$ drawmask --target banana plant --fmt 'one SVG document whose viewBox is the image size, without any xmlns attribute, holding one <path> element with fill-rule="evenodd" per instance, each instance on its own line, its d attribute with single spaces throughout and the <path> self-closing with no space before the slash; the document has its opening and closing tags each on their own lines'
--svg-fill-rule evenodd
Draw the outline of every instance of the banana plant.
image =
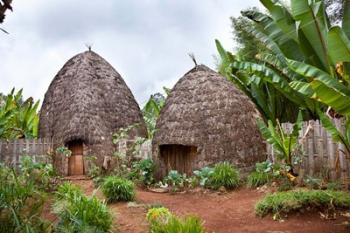
<svg viewBox="0 0 350 233">
<path fill-rule="evenodd" d="M 276 125 L 273 124 L 271 120 L 268 120 L 267 124 L 262 120 L 258 118 L 257 124 L 262 135 L 265 140 L 270 144 L 271 144 L 276 153 L 278 160 L 285 163 L 288 167 L 287 170 L 293 175 L 293 156 L 296 155 L 299 143 L 298 139 L 300 131 L 302 127 L 303 119 L 301 112 L 299 112 L 296 123 L 294 124 L 292 132 L 289 133 L 284 130 L 278 120 Z"/>
<path fill-rule="evenodd" d="M 38 135 L 38 131 L 39 117 L 37 113 L 39 104 L 39 101 L 34 103 L 33 99 L 31 97 L 24 101 L 22 99 L 22 89 L 15 93 L 14 88 L 5 98 L 4 104 L 0 105 L 0 138 L 6 139 L 27 138 L 36 138 Z"/>
<path fill-rule="evenodd" d="M 142 110 L 144 119 L 147 127 L 148 134 L 148 138 L 152 140 L 155 130 L 156 122 L 160 114 L 161 109 L 162 109 L 165 104 L 165 99 L 167 98 L 163 95 L 159 93 L 153 95 L 151 95 L 149 99 L 145 105 Z M 164 91 L 167 96 L 170 92 L 170 89 L 163 87 Z"/>
</svg>

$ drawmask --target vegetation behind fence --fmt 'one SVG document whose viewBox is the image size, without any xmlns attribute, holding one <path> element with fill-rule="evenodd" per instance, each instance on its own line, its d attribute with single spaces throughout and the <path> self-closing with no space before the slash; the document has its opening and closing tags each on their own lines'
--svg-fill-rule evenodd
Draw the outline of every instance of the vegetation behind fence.
<svg viewBox="0 0 350 233">
<path fill-rule="evenodd" d="M 349 160 L 347 160 L 346 150 L 342 144 L 334 143 L 331 136 L 322 126 L 319 121 L 307 121 L 309 122 L 304 122 L 303 127 L 300 133 L 299 140 L 302 150 L 302 161 L 299 173 L 312 176 L 321 176 L 333 180 L 341 178 L 348 181 L 349 177 Z M 267 152 L 270 159 L 274 161 L 275 157 L 275 153 L 271 145 L 267 144 Z M 334 122 L 338 129 L 344 131 L 344 123 L 342 119 L 333 119 Z M 289 123 L 285 123 L 281 126 L 288 132 L 292 131 L 293 124 Z"/>
</svg>

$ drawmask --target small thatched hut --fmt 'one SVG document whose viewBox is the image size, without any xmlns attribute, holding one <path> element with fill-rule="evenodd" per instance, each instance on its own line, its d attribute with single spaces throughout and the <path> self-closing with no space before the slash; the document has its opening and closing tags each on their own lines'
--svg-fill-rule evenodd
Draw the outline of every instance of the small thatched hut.
<svg viewBox="0 0 350 233">
<path fill-rule="evenodd" d="M 260 116 L 254 105 L 248 97 L 222 76 L 203 65 L 199 65 L 188 72 L 179 80 L 170 93 L 162 110 L 156 125 L 157 130 L 153 140 L 153 158 L 156 162 L 158 169 L 158 178 L 162 177 L 172 170 L 176 170 L 182 173 L 191 174 L 193 170 L 222 161 L 227 161 L 234 164 L 243 171 L 252 169 L 256 162 L 266 159 L 265 147 L 256 124 L 256 118 Z"/>
<path fill-rule="evenodd" d="M 139 127 L 132 132 L 133 136 L 146 136 L 146 130 L 140 109 L 131 92 L 122 78 L 114 68 L 105 60 L 93 51 L 86 51 L 75 56 L 68 61 L 58 73 L 51 83 L 46 93 L 40 113 L 39 135 L 43 138 L 52 138 L 56 148 L 62 146 L 67 146 L 72 152 L 72 156 L 68 159 L 62 158 L 62 155 L 55 155 L 54 164 L 60 171 L 63 175 L 80 175 L 86 173 L 89 168 L 86 156 L 97 156 L 97 164 L 101 166 L 108 156 L 111 156 L 115 150 L 112 140 L 112 134 L 117 132 L 121 128 L 134 124 L 139 124 Z"/>
</svg>

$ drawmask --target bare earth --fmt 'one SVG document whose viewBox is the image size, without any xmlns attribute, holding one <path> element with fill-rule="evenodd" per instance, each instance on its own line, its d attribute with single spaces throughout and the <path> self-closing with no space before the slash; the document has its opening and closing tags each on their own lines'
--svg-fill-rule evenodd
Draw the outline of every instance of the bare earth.
<svg viewBox="0 0 350 233">
<path fill-rule="evenodd" d="M 254 213 L 254 204 L 265 194 L 259 193 L 255 190 L 246 189 L 242 189 L 222 195 L 210 192 L 205 193 L 201 192 L 169 194 L 170 193 L 156 193 L 138 189 L 137 191 L 136 204 L 120 203 L 108 205 L 115 217 L 114 229 L 113 232 L 132 233 L 145 233 L 149 232 L 149 227 L 145 219 L 146 211 L 145 205 L 160 204 L 168 208 L 174 213 L 181 216 L 192 214 L 199 216 L 204 222 L 204 226 L 209 233 L 314 233 L 350 233 L 350 217 L 342 216 L 339 213 L 336 220 L 327 220 L 321 219 L 320 214 L 316 212 L 311 213 L 295 214 L 286 219 L 282 222 L 274 221 L 270 215 L 264 218 L 256 217 Z M 88 180 L 75 180 L 74 182 L 83 188 L 87 194 L 91 194 L 94 189 L 92 181 Z M 103 199 L 101 192 L 97 192 L 97 196 Z"/>
</svg>

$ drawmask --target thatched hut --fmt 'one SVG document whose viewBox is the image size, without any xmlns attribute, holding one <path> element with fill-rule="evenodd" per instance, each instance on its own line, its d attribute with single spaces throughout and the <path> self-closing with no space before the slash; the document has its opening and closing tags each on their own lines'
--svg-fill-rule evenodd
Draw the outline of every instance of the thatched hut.
<svg viewBox="0 0 350 233">
<path fill-rule="evenodd" d="M 104 59 L 93 51 L 86 51 L 75 56 L 68 61 L 58 73 L 51 83 L 46 93 L 40 113 L 39 136 L 45 138 L 52 138 L 56 148 L 62 146 L 67 146 L 72 152 L 72 156 L 68 159 L 62 158 L 62 155 L 56 155 L 54 159 L 54 164 L 63 175 L 80 175 L 86 173 L 89 168 L 89 164 L 85 158 L 87 156 L 96 156 L 98 165 L 102 166 L 103 162 L 112 155 L 115 150 L 112 140 L 112 134 L 123 128 L 133 124 L 139 124 L 139 127 L 133 131 L 131 136 L 146 136 L 146 130 L 141 111 L 130 90 L 118 72 Z"/>
<path fill-rule="evenodd" d="M 191 174 L 193 170 L 222 161 L 227 161 L 233 163 L 244 172 L 253 168 L 255 163 L 266 158 L 265 147 L 256 124 L 256 118 L 260 116 L 254 105 L 247 96 L 219 74 L 203 65 L 199 65 L 192 69 L 181 78 L 170 92 L 156 125 L 157 129 L 153 141 L 153 156 L 158 168 L 158 178 L 162 177 L 172 170 L 176 170 L 182 173 Z"/>
</svg>

